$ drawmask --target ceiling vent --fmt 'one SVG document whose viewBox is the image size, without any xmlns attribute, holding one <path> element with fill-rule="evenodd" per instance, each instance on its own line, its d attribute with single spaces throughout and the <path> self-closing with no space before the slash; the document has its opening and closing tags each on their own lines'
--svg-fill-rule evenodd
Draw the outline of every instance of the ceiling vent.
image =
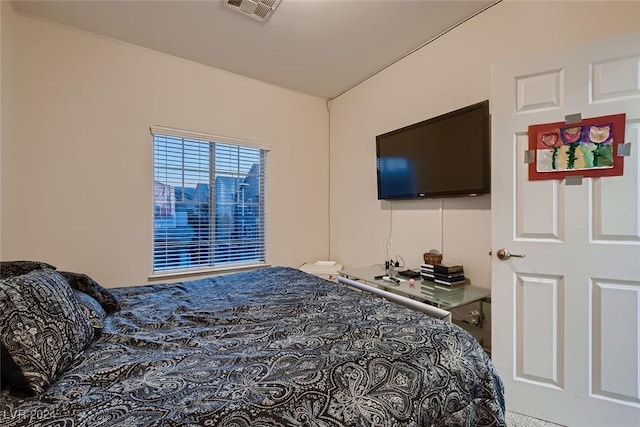
<svg viewBox="0 0 640 427">
<path fill-rule="evenodd" d="M 279 4 L 281 0 L 226 0 L 226 5 L 235 10 L 262 22 L 267 21 Z"/>
</svg>

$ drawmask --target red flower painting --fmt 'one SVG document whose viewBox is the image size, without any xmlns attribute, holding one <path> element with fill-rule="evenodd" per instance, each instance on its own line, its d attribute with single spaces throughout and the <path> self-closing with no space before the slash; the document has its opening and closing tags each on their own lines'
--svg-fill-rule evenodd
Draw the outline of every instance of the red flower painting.
<svg viewBox="0 0 640 427">
<path fill-rule="evenodd" d="M 618 145 L 624 142 L 625 120 L 625 113 L 616 115 L 596 117 L 583 120 L 579 123 L 566 124 L 562 122 L 533 125 L 528 127 L 529 149 L 535 152 L 534 161 L 529 164 L 529 180 L 560 179 L 572 175 L 578 175 L 586 177 L 623 175 L 623 157 L 617 156 Z"/>
</svg>

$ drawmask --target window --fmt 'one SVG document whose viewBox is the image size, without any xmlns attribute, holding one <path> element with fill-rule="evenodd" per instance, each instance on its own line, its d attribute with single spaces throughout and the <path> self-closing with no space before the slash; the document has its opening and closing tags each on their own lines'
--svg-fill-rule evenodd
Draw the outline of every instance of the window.
<svg viewBox="0 0 640 427">
<path fill-rule="evenodd" d="M 245 143 L 196 133 L 153 127 L 154 163 L 154 223 L 153 246 L 153 272 L 212 267 L 226 267 L 265 263 L 265 191 L 266 149 L 254 143 Z"/>
</svg>

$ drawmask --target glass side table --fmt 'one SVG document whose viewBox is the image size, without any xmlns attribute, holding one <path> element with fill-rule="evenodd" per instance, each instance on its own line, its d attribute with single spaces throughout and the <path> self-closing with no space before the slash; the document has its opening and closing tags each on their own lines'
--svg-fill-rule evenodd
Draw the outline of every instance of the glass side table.
<svg viewBox="0 0 640 427">
<path fill-rule="evenodd" d="M 344 277 L 370 285 L 411 299 L 449 311 L 473 303 L 479 303 L 480 325 L 484 318 L 484 310 L 483 303 L 490 300 L 491 293 L 489 289 L 468 284 L 448 289 L 443 286 L 438 286 L 432 281 L 416 278 L 414 286 L 410 286 L 408 278 L 396 275 L 401 280 L 399 284 L 376 278 L 385 275 L 385 269 L 379 265 L 368 267 L 343 269 L 338 273 Z M 485 332 L 482 327 L 454 319 L 453 322 L 465 329 L 483 345 Z"/>
<path fill-rule="evenodd" d="M 475 286 L 469 284 L 449 289 L 444 289 L 433 282 L 416 277 L 414 286 L 409 286 L 409 279 L 400 276 L 396 276 L 402 281 L 398 284 L 381 279 L 374 278 L 384 275 L 385 271 L 383 267 L 377 265 L 375 266 L 360 268 L 350 268 L 341 270 L 339 274 L 345 277 L 363 282 L 397 294 L 448 310 L 475 302 L 481 302 L 491 296 L 491 290 L 486 288 Z"/>
</svg>

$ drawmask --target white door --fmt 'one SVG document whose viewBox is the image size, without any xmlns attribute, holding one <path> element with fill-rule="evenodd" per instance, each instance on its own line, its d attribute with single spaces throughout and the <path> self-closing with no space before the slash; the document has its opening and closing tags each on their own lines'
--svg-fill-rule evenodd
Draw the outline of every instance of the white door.
<svg viewBox="0 0 640 427">
<path fill-rule="evenodd" d="M 507 409 L 569 426 L 640 426 L 640 72 L 640 32 L 557 53 L 551 52 L 496 65 L 493 69 L 491 103 L 492 125 L 492 356 L 505 384 Z M 583 119 L 626 112 L 626 142 L 631 143 L 631 155 L 624 157 L 624 176 L 585 178 L 579 183 L 556 180 L 529 181 L 525 153 L 528 148 L 528 125 L 566 121 L 564 117 L 578 112 Z M 527 257 L 499 260 L 495 254 L 502 248 Z"/>
</svg>

